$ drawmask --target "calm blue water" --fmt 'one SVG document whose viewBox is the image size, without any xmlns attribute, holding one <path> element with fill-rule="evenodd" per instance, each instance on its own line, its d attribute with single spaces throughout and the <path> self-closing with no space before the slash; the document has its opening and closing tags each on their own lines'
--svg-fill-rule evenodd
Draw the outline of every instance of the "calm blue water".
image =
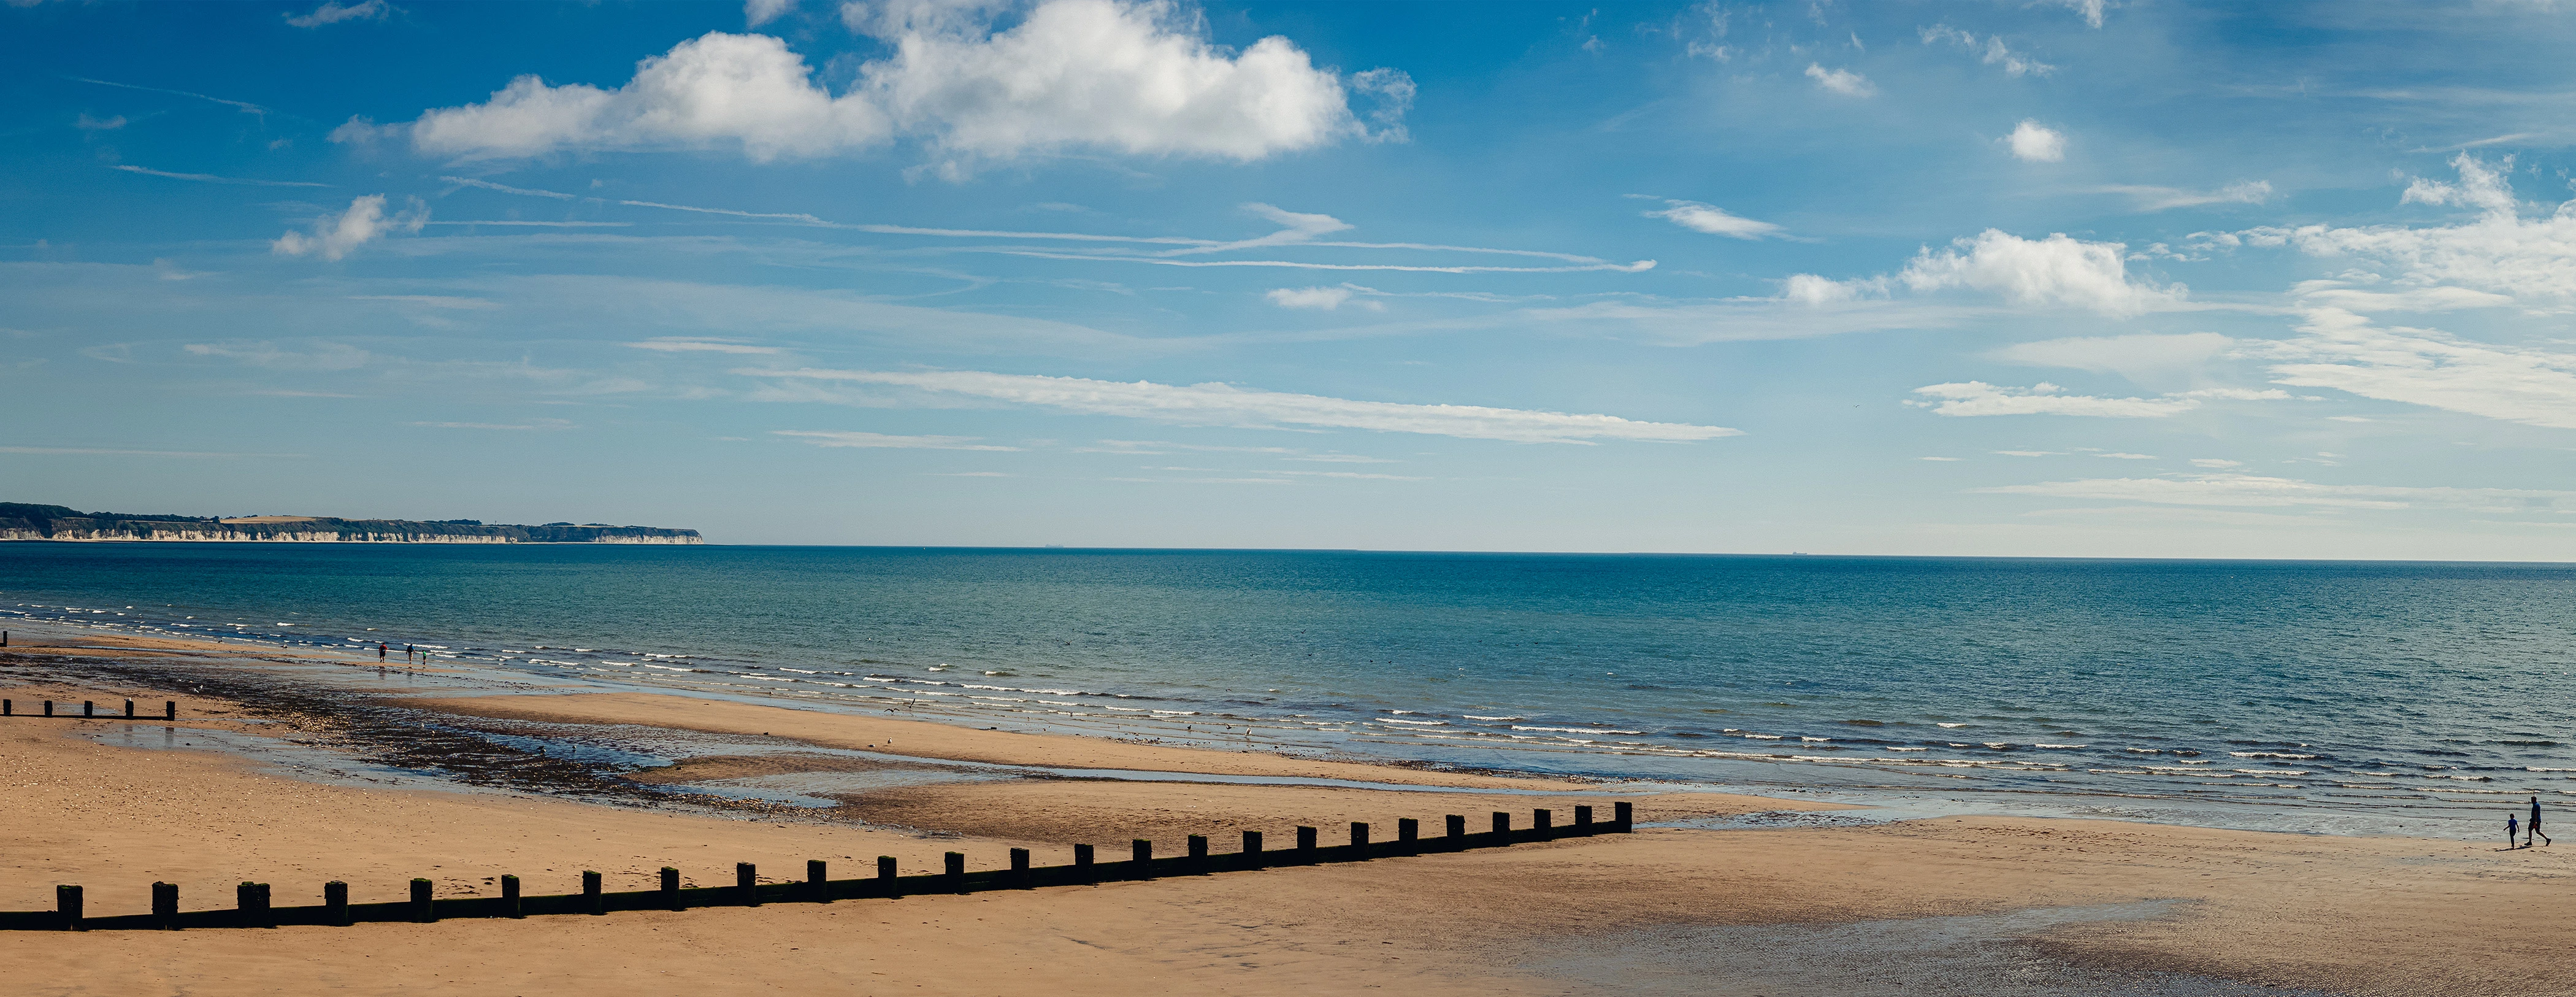
<svg viewBox="0 0 2576 997">
<path fill-rule="evenodd" d="M 2027 799 L 2160 800 L 2205 810 L 2242 804 L 2334 822 L 2348 816 L 2496 811 L 2518 792 L 2576 796 L 2575 565 L 729 547 L 80 544 L 0 543 L 0 614 L 92 625 L 350 647 L 354 638 L 433 646 L 445 662 L 500 676 L 806 700 L 823 709 L 899 709 L 931 719 L 1732 785 Z"/>
</svg>

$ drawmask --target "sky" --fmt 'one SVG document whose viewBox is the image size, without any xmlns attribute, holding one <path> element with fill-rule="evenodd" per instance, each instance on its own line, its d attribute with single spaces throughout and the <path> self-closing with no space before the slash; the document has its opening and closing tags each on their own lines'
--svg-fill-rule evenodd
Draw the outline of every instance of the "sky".
<svg viewBox="0 0 2576 997">
<path fill-rule="evenodd" d="M 0 498 L 123 512 L 596 522 L 698 528 L 714 543 L 2576 560 L 2576 59 L 2576 2 L 2219 3 L 2099 0 L 1623 5 L 752 0 L 748 3 L 125 3 L 4 0 L 0 30 Z"/>
</svg>

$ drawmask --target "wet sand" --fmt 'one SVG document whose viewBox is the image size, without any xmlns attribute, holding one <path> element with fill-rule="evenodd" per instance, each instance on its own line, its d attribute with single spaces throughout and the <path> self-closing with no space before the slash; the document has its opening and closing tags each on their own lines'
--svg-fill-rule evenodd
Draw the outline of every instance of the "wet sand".
<svg viewBox="0 0 2576 997">
<path fill-rule="evenodd" d="M 0 933 L 0 976 L 24 993 L 743 993 L 1337 993 L 1381 989 L 1437 994 L 2239 994 L 2286 986 L 2349 994 L 2576 994 L 2565 954 L 2576 932 L 2576 850 L 2498 851 L 2497 843 L 2283 835 L 2105 822 L 1962 817 L 1795 830 L 1640 829 L 1639 833 L 1364 863 L 1022 892 L 496 921 L 177 932 Z M 94 681 L 38 686 L 22 679 L 0 693 L 13 699 L 188 700 L 171 748 L 118 746 L 126 720 L 0 720 L 0 779 L 10 819 L 0 829 L 0 909 L 49 908 L 53 883 L 83 883 L 94 914 L 143 911 L 151 880 L 180 882 L 185 907 L 227 906 L 237 880 L 273 882 L 278 904 L 314 902 L 325 879 L 348 880 L 356 901 L 396 899 L 410 876 L 432 876 L 442 895 L 490 895 L 501 873 L 522 875 L 531 893 L 572 891 L 585 867 L 606 873 L 610 889 L 639 889 L 666 863 L 698 882 L 727 881 L 736 860 L 792 877 L 813 857 L 850 877 L 882 853 L 924 872 L 951 850 L 988 869 L 1016 845 L 1058 862 L 1072 843 L 1211 834 L 1321 826 L 1600 803 L 1599 785 L 1000 732 L 649 695 L 485 696 L 408 703 L 492 720 L 656 725 L 777 741 L 774 752 L 709 754 L 650 777 L 678 783 L 961 762 L 1344 779 L 1471 792 L 1016 778 L 906 785 L 771 814 L 563 799 L 504 786 L 468 792 L 300 782 L 231 754 L 189 749 L 190 732 L 232 730 L 295 738 L 296 724 L 243 704 Z M 1816 804 L 1711 794 L 1636 795 L 1640 822 L 1806 808 Z M 135 722 L 147 742 L 166 725 Z"/>
</svg>

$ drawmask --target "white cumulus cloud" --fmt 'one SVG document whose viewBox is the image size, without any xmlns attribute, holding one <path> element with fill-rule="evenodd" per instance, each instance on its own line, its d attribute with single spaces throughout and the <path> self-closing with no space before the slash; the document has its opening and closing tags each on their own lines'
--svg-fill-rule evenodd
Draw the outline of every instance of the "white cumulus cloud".
<svg viewBox="0 0 2576 997">
<path fill-rule="evenodd" d="M 317 255 L 326 260 L 338 261 L 362 244 L 393 233 L 417 233 L 428 220 L 429 211 L 416 197 L 407 210 L 391 216 L 385 214 L 385 195 L 366 195 L 354 199 L 346 210 L 336 215 L 326 215 L 316 220 L 309 235 L 289 230 L 271 244 L 274 254 L 288 256 Z"/>
<path fill-rule="evenodd" d="M 745 369 L 736 373 L 759 377 L 885 384 L 1085 414 L 1121 416 L 1184 424 L 1271 428 L 1294 426 L 1358 429 L 1534 443 L 1590 443 L 1601 439 L 1664 442 L 1688 442 L 1742 434 L 1726 427 L 1636 421 L 1612 416 L 1455 405 L 1376 402 L 1240 388 L 1222 383 L 1179 385 L 965 371 L 923 372 L 803 369 L 791 370 Z"/>
<path fill-rule="evenodd" d="M 1952 246 L 1937 253 L 1926 248 L 1898 277 L 1916 292 L 1961 287 L 1997 293 L 2013 304 L 2071 306 L 2111 315 L 2131 316 L 2181 301 L 2188 291 L 2183 285 L 2160 286 L 2131 280 L 2125 272 L 2125 244 L 2079 241 L 2059 233 L 2034 241 L 1989 228 L 1975 237 L 1955 239 Z"/>
<path fill-rule="evenodd" d="M 2023 119 L 2005 139 L 2014 157 L 2027 162 L 2059 162 L 2063 160 L 2066 144 L 2065 136 L 2060 132 L 2041 125 L 2031 119 Z"/>
<path fill-rule="evenodd" d="M 1688 200 L 1666 200 L 1666 209 L 1644 212 L 1645 217 L 1663 218 L 1688 229 L 1704 233 L 1749 240 L 1780 232 L 1783 228 L 1776 224 L 1735 216 L 1716 206 Z"/>
<path fill-rule="evenodd" d="M 2503 296 L 2528 307 L 2565 310 L 2576 306 L 2576 199 L 2561 203 L 2550 215 L 2524 219 L 2508 182 L 2508 174 L 2464 152 L 2450 162 L 2461 176 L 2457 184 L 2417 178 L 2401 197 L 2401 201 L 2477 208 L 2475 218 L 2451 225 L 2338 227 L 2314 225 L 2293 228 L 2263 227 L 2239 233 L 2209 233 L 2212 246 L 2294 247 L 2312 256 L 2363 260 L 2391 270 L 2391 284 L 2400 289 L 2463 288 Z"/>
<path fill-rule="evenodd" d="M 1806 76 L 1816 81 L 1818 86 L 1830 92 L 1850 97 L 1868 97 L 1875 94 L 1876 87 L 1861 74 L 1840 68 L 1829 70 L 1814 62 L 1805 71 Z"/>
<path fill-rule="evenodd" d="M 793 0 L 746 0 L 744 9 L 747 26 L 756 27 L 775 19 L 785 13 L 793 4 Z"/>
<path fill-rule="evenodd" d="M 829 155 L 913 136 L 952 156 L 997 159 L 1078 148 L 1249 161 L 1348 138 L 1400 139 L 1402 115 L 1415 93 L 1410 78 L 1395 70 L 1370 70 L 1345 79 L 1313 65 L 1307 53 L 1277 35 L 1235 52 L 1212 45 L 1201 22 L 1169 0 L 1042 0 L 1015 27 L 993 30 L 991 5 L 888 5 L 858 18 L 892 46 L 894 55 L 859 66 L 857 82 L 837 97 L 818 84 L 804 59 L 774 36 L 712 32 L 642 62 L 630 83 L 616 90 L 519 77 L 485 103 L 433 110 L 397 130 L 424 152 L 461 158 L 524 157 L 560 150 L 624 150 L 737 146 L 755 160 Z M 1353 93 L 1374 102 L 1366 121 L 1350 107 Z M 345 139 L 373 133 L 355 123 L 334 136 Z"/>
</svg>

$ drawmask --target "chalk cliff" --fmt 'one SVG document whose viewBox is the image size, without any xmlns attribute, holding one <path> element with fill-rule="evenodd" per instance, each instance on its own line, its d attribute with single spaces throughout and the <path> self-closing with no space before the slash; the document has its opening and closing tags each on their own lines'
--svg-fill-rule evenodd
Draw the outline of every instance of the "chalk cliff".
<svg viewBox="0 0 2576 997">
<path fill-rule="evenodd" d="M 63 506 L 0 502 L 0 540 L 268 542 L 701 544 L 702 538 L 696 530 L 648 527 L 558 523 L 535 526 L 480 523 L 476 521 L 349 520 L 329 517 L 269 516 L 230 518 L 80 512 Z"/>
</svg>

